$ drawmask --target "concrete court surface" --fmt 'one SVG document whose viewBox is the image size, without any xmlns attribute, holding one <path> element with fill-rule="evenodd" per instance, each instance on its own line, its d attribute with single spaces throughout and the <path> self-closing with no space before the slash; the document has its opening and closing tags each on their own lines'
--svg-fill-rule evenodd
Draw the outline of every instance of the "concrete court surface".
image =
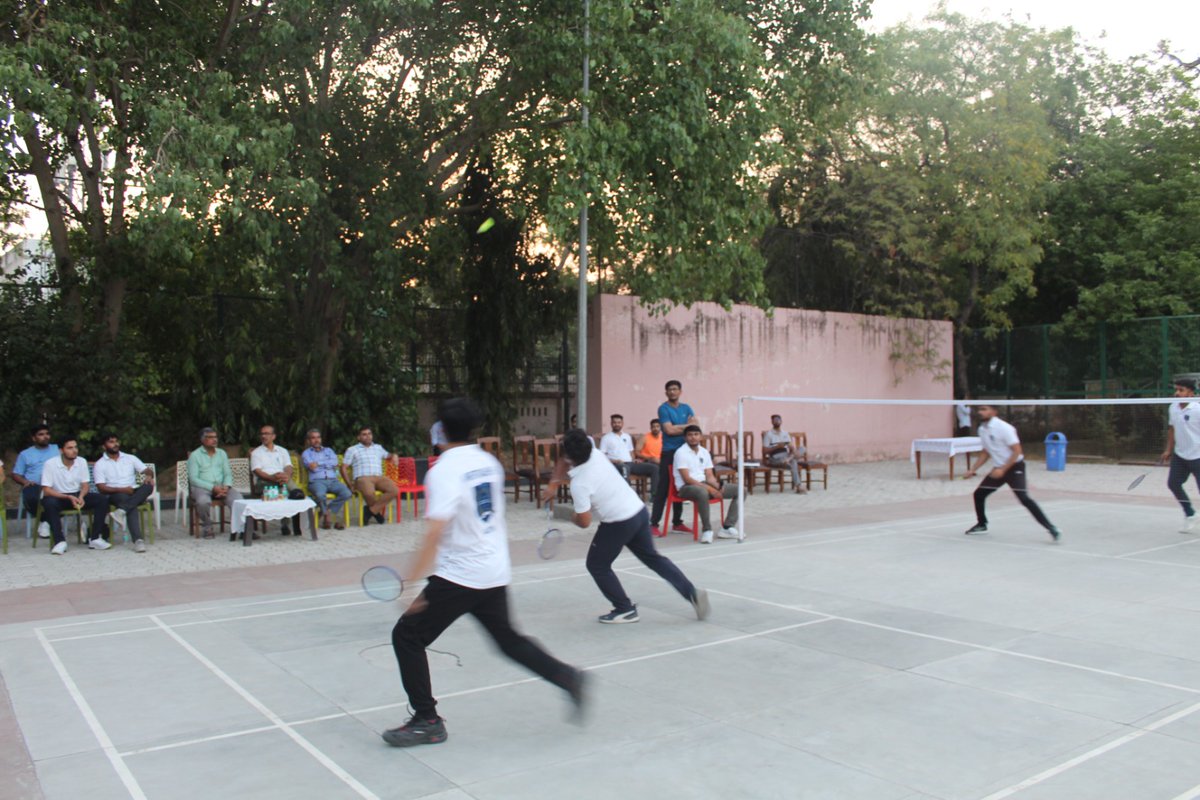
<svg viewBox="0 0 1200 800">
<path fill-rule="evenodd" d="M 970 484 L 957 484 L 954 497 L 846 509 L 753 517 L 750 540 L 700 546 L 677 534 L 663 548 L 712 597 L 713 615 L 703 624 L 669 587 L 626 554 L 616 563 L 643 619 L 636 625 L 601 626 L 593 618 L 608 608 L 582 567 L 588 533 L 576 534 L 557 561 L 538 562 L 528 542 L 515 542 L 512 597 L 518 624 L 563 659 L 589 669 L 591 710 L 583 727 L 570 726 L 562 693 L 498 656 L 472 620 L 459 621 L 435 644 L 430 665 L 450 737 L 445 744 L 401 750 L 386 747 L 377 733 L 406 719 L 404 698 L 387 641 L 396 607 L 367 601 L 348 578 L 340 586 L 9 624 L 0 629 L 0 667 L 9 701 L 0 711 L 21 732 L 27 764 L 7 741 L 0 797 L 9 798 L 471 798 L 1006 798 L 1181 800 L 1200 796 L 1200 545 L 1180 533 L 1177 506 L 1118 495 L 1041 492 L 1042 507 L 1065 530 L 1064 543 L 1054 546 L 1006 490 L 992 498 L 990 535 L 968 538 Z"/>
</svg>

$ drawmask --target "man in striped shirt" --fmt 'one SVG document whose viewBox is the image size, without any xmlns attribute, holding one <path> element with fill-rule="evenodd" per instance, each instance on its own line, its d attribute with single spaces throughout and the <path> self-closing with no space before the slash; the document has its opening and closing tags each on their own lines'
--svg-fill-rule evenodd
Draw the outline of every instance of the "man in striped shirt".
<svg viewBox="0 0 1200 800">
<path fill-rule="evenodd" d="M 383 474 L 383 462 L 386 458 L 394 463 L 399 460 L 397 455 L 389 453 L 385 448 L 373 442 L 373 433 L 371 427 L 365 426 L 358 431 L 358 442 L 346 451 L 340 468 L 344 481 L 362 495 L 372 518 L 379 524 L 386 522 L 382 512 L 398 498 L 398 486 Z"/>
</svg>

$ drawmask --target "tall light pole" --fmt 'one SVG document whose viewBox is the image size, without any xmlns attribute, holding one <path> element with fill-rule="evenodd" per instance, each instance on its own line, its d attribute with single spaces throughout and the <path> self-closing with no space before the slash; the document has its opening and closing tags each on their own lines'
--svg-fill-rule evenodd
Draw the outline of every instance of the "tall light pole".
<svg viewBox="0 0 1200 800">
<path fill-rule="evenodd" d="M 579 236 L 578 323 L 577 348 L 577 404 L 578 426 L 587 431 L 587 348 L 588 242 L 588 214 L 589 194 L 587 190 L 586 165 L 583 174 L 584 195 L 580 213 Z M 584 44 L 583 67 L 582 124 L 585 130 L 589 125 L 588 97 L 590 84 L 590 0 L 584 0 Z"/>
</svg>

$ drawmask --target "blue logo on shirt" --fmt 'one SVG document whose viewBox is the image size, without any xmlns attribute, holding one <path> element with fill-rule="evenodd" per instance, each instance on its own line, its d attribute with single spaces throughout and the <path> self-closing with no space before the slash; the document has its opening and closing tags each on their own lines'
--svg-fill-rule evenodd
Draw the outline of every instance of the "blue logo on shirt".
<svg viewBox="0 0 1200 800">
<path fill-rule="evenodd" d="M 477 515 L 484 523 L 489 522 L 494 513 L 492 490 L 490 482 L 486 482 L 475 485 L 475 495 Z"/>
</svg>

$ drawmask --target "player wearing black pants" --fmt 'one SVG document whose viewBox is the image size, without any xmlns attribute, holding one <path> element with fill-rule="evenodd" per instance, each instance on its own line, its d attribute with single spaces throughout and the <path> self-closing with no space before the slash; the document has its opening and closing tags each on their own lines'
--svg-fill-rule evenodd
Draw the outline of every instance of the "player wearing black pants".
<svg viewBox="0 0 1200 800">
<path fill-rule="evenodd" d="M 583 703 L 584 673 L 552 657 L 532 640 L 516 632 L 510 619 L 507 592 L 511 574 L 505 519 L 504 469 L 494 457 L 467 441 L 483 419 L 476 405 L 463 397 L 443 402 L 438 414 L 448 441 L 436 465 L 425 476 L 427 526 L 425 535 L 408 577 L 409 584 L 433 571 L 425 588 L 395 624 L 392 634 L 393 648 L 413 715 L 403 726 L 385 731 L 381 737 L 390 745 L 399 747 L 444 742 L 447 738 L 446 726 L 437 713 L 425 650 L 447 627 L 464 614 L 471 614 L 480 622 L 504 654 L 567 692 L 578 713 Z"/>
<path fill-rule="evenodd" d="M 1189 477 L 1194 477 L 1200 485 L 1200 404 L 1196 400 L 1197 379 L 1195 374 L 1177 376 L 1174 380 L 1174 394 L 1183 402 L 1170 404 L 1167 445 L 1159 461 L 1169 460 L 1170 465 L 1167 484 L 1169 489 L 1180 504 L 1185 515 L 1184 523 L 1180 529 L 1180 533 L 1190 533 L 1195 529 L 1197 518 L 1195 510 L 1184 488 Z"/>
<path fill-rule="evenodd" d="M 977 430 L 984 446 L 984 451 L 973 468 L 969 470 L 964 479 L 974 476 L 980 467 L 991 457 L 993 467 L 974 493 L 974 503 L 978 523 L 964 533 L 971 535 L 983 534 L 988 531 L 985 507 L 987 497 L 1005 484 L 1009 485 L 1022 503 L 1040 525 L 1044 527 L 1055 541 L 1059 540 L 1061 533 L 1048 519 L 1037 504 L 1028 494 L 1026 483 L 1026 474 L 1022 448 L 1014 426 L 998 417 L 995 407 L 987 405 L 979 405 L 977 409 L 982 422 Z"/>
</svg>

